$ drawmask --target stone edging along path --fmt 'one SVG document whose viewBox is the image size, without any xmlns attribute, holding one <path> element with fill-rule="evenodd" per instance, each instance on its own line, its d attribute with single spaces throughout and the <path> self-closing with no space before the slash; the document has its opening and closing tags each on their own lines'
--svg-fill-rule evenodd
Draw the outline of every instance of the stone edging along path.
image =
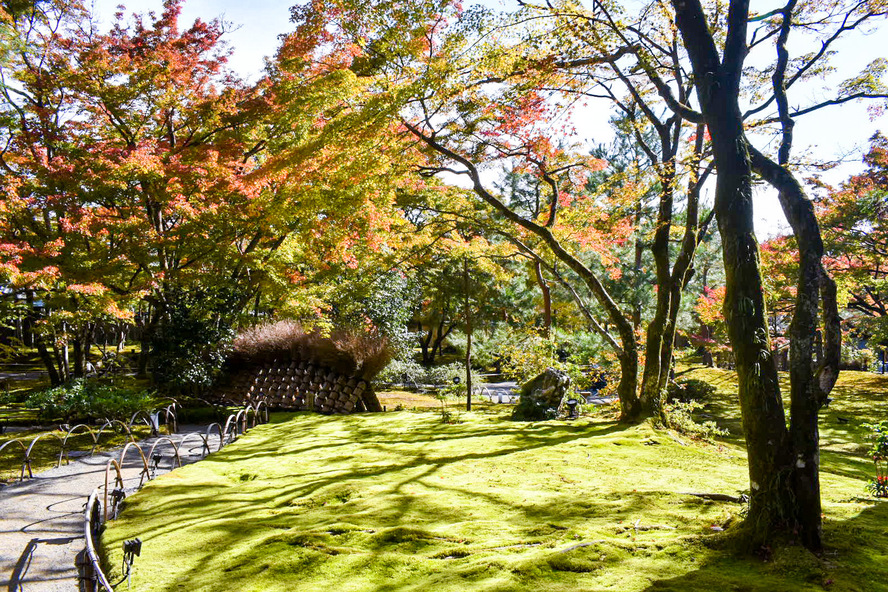
<svg viewBox="0 0 888 592">
<path fill-rule="evenodd" d="M 106 466 L 109 460 L 119 458 L 121 448 L 74 460 L 69 464 L 34 475 L 32 479 L 0 488 L 0 592 L 72 592 L 78 589 L 79 579 L 78 564 L 85 545 L 83 514 L 86 500 L 96 487 L 104 484 Z M 143 464 L 138 454 L 127 455 L 123 473 L 126 487 L 135 489 L 139 484 Z M 140 441 L 139 446 L 146 456 L 157 439 L 170 438 L 177 444 L 190 434 L 204 434 L 207 426 L 182 426 L 179 433 Z M 179 451 L 183 465 L 203 458 L 203 440 L 193 438 Z M 157 474 L 168 472 L 175 464 L 168 449 Z"/>
</svg>

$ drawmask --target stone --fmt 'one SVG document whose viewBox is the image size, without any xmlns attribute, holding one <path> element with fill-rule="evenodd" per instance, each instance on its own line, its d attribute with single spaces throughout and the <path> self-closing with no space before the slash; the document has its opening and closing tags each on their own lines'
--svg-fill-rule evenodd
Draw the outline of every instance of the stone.
<svg viewBox="0 0 888 592">
<path fill-rule="evenodd" d="M 550 367 L 528 382 L 522 387 L 518 404 L 513 413 L 512 418 L 518 420 L 534 421 L 555 418 L 561 406 L 563 400 L 570 390 L 571 379 L 566 373 Z"/>
</svg>

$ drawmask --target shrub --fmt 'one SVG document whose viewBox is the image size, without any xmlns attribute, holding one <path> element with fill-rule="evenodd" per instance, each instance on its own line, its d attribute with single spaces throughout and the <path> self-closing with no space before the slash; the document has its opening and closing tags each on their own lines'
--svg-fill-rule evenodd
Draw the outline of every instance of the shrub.
<svg viewBox="0 0 888 592">
<path fill-rule="evenodd" d="M 450 385 L 454 383 L 454 378 L 459 378 L 461 382 L 465 382 L 465 367 L 463 363 L 458 362 L 427 368 L 412 360 L 393 360 L 377 377 L 378 381 L 388 383 L 402 383 L 410 385 Z M 479 384 L 480 379 L 473 370 L 473 384 Z"/>
<path fill-rule="evenodd" d="M 506 377 L 521 383 L 529 381 L 549 367 L 557 368 L 560 364 L 556 357 L 556 348 L 554 343 L 537 335 L 528 335 L 522 339 L 511 342 L 506 350 L 507 360 L 502 371 Z"/>
<path fill-rule="evenodd" d="M 127 420 L 138 411 L 150 411 L 155 405 L 156 401 L 150 393 L 133 389 L 101 384 L 83 379 L 77 379 L 67 384 L 34 393 L 26 400 L 26 406 L 38 409 L 38 417 L 42 420 L 62 419 L 66 422 L 96 418 Z"/>
<path fill-rule="evenodd" d="M 201 301 L 206 295 L 175 292 L 167 304 L 164 314 L 151 340 L 152 372 L 156 383 L 165 389 L 185 393 L 199 393 L 211 385 L 219 374 L 225 359 L 227 348 L 234 335 L 232 327 L 207 309 L 209 305 Z M 213 302 L 213 298 L 206 296 L 207 301 Z"/>
<path fill-rule="evenodd" d="M 715 394 L 716 388 L 703 380 L 695 379 L 685 379 L 669 383 L 667 390 L 667 400 L 670 402 L 679 401 L 683 402 L 708 400 Z"/>
<path fill-rule="evenodd" d="M 534 401 L 527 397 L 521 396 L 513 411 L 511 418 L 517 421 L 539 421 L 555 419 L 557 415 L 557 408 L 546 406 L 542 401 L 538 400 Z"/>
<path fill-rule="evenodd" d="M 454 384 L 454 379 L 459 378 L 461 384 L 464 384 L 466 375 L 464 362 L 453 362 L 449 364 L 431 367 L 427 369 L 427 384 L 444 385 L 450 385 Z M 473 384 L 475 385 L 479 384 L 479 378 L 473 370 L 472 374 Z"/>
<path fill-rule="evenodd" d="M 277 358 L 294 358 L 329 368 L 344 375 L 357 375 L 367 380 L 372 379 L 390 363 L 391 351 L 386 338 L 363 335 L 347 330 L 335 330 L 326 335 L 317 330 L 308 331 L 298 322 L 285 320 L 277 322 L 259 325 L 241 332 L 234 340 L 230 359 L 233 365 L 271 361 Z"/>
<path fill-rule="evenodd" d="M 425 383 L 426 369 L 422 365 L 415 361 L 411 360 L 393 360 L 387 367 L 378 374 L 377 381 L 391 384 L 395 383 L 412 384 L 416 385 Z"/>
<path fill-rule="evenodd" d="M 857 347 L 855 342 L 848 343 L 843 339 L 841 350 L 841 362 L 844 367 L 848 369 L 866 370 L 875 366 L 877 359 L 876 352 L 870 349 Z"/>
<path fill-rule="evenodd" d="M 888 497 L 888 466 L 885 465 L 888 460 L 888 421 L 883 421 L 873 424 L 863 424 L 864 427 L 872 431 L 867 437 L 871 444 L 868 454 L 872 458 L 875 465 L 876 474 L 875 478 L 869 481 L 866 487 L 867 491 L 876 497 Z"/>
<path fill-rule="evenodd" d="M 691 437 L 710 440 L 716 436 L 727 436 L 729 431 L 719 428 L 713 420 L 699 423 L 694 420 L 693 413 L 703 408 L 702 404 L 695 401 L 677 401 L 666 405 L 665 404 L 663 418 L 665 426 Z"/>
</svg>

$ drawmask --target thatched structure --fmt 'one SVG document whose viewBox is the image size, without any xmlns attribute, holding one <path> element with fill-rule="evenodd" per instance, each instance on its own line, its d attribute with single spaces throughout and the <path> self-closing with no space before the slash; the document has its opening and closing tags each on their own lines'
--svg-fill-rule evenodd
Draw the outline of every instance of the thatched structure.
<svg viewBox="0 0 888 592">
<path fill-rule="evenodd" d="M 328 335 L 306 331 L 300 324 L 289 321 L 282 321 L 277 323 L 258 326 L 241 333 L 236 339 L 227 364 L 225 376 L 211 395 L 218 400 L 241 404 L 263 398 L 271 408 L 298 410 L 312 410 L 322 413 L 351 413 L 357 411 L 382 411 L 381 406 L 372 389 L 371 380 L 391 360 L 387 340 L 337 330 Z"/>
</svg>

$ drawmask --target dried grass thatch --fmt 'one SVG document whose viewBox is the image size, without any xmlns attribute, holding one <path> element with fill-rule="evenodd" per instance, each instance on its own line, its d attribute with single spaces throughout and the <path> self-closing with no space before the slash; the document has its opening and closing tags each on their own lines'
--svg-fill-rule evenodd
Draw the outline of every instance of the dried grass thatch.
<svg viewBox="0 0 888 592">
<path fill-rule="evenodd" d="M 241 332 L 234 341 L 230 362 L 235 366 L 269 362 L 278 359 L 292 359 L 304 361 L 333 370 L 341 374 L 358 377 L 369 380 L 378 374 L 391 360 L 392 352 L 387 339 L 358 334 L 345 330 L 335 330 L 326 336 L 316 331 L 307 331 L 300 323 L 293 321 L 279 321 L 256 326 Z"/>
</svg>

